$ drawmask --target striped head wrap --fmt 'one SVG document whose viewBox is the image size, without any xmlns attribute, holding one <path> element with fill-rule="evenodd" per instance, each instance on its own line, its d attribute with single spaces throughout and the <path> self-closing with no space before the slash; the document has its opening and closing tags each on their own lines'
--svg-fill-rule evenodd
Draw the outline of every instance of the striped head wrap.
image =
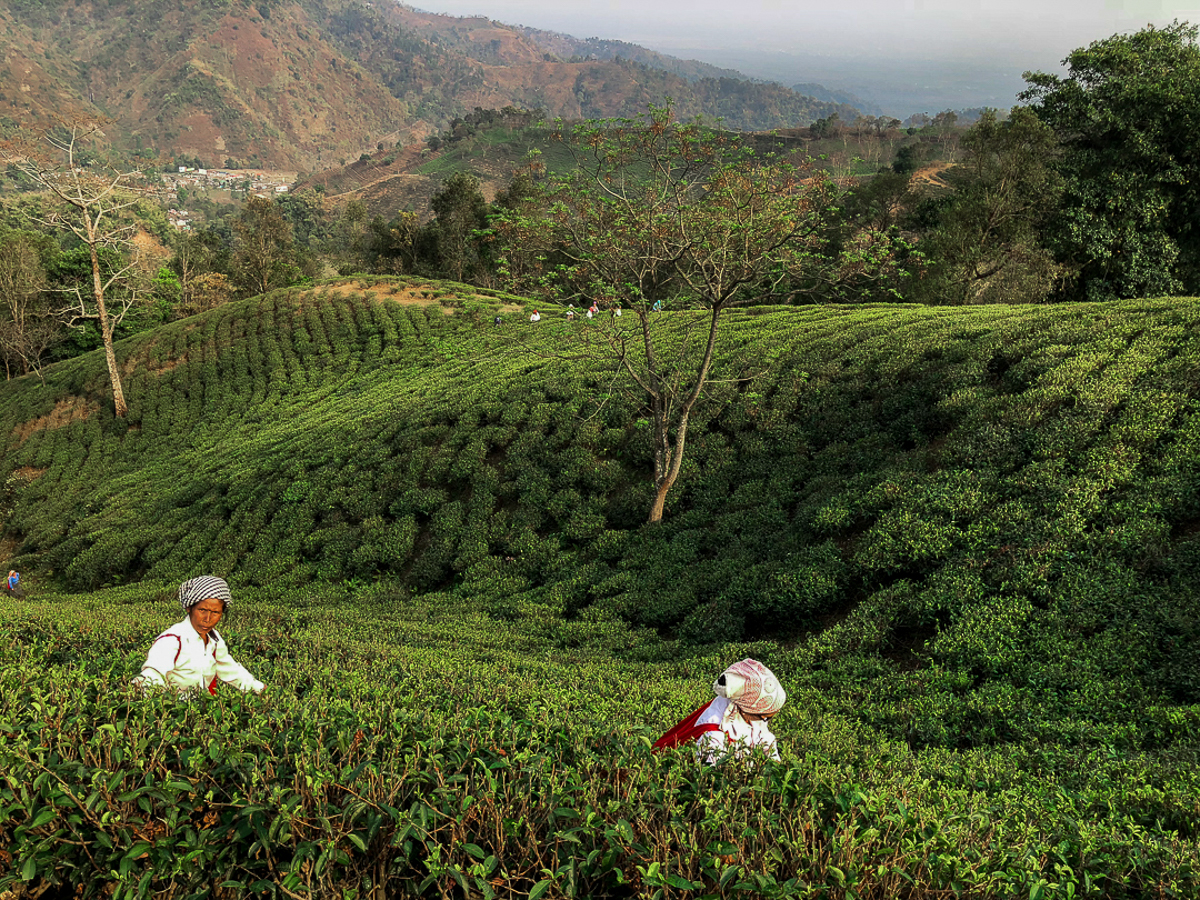
<svg viewBox="0 0 1200 900">
<path fill-rule="evenodd" d="M 715 693 L 732 701 L 743 713 L 770 716 L 779 711 L 785 703 L 786 693 L 775 676 L 764 664 L 748 658 L 731 665 L 714 684 Z"/>
<path fill-rule="evenodd" d="M 227 583 L 221 578 L 214 576 L 198 576 L 182 583 L 179 588 L 178 597 L 180 603 L 185 612 L 198 603 L 205 599 L 213 598 L 221 600 L 227 605 L 231 602 L 231 594 Z"/>
</svg>

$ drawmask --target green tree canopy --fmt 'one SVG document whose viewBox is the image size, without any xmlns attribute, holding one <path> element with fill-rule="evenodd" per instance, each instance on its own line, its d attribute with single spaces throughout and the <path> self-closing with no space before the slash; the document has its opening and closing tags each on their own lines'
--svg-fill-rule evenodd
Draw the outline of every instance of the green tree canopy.
<svg viewBox="0 0 1200 900">
<path fill-rule="evenodd" d="M 302 276 L 302 258 L 296 247 L 292 227 L 278 206 L 267 199 L 250 197 L 234 225 L 233 269 L 239 286 L 248 294 L 264 294 L 274 289 L 296 283 Z"/>
<path fill-rule="evenodd" d="M 430 205 L 436 218 L 433 232 L 436 242 L 436 257 L 439 270 L 443 276 L 457 281 L 476 280 L 482 275 L 486 267 L 481 255 L 477 232 L 486 227 L 488 208 L 477 177 L 466 172 L 457 172 L 446 180 L 432 198 Z"/>
<path fill-rule="evenodd" d="M 962 164 L 950 169 L 945 176 L 955 189 L 953 196 L 929 198 L 917 216 L 934 220 L 931 228 L 919 244 L 928 262 L 916 297 L 929 302 L 955 304 L 1044 300 L 1054 291 L 1064 271 L 1044 245 L 1043 234 L 1058 209 L 1063 181 L 1054 167 L 1059 145 L 1054 133 L 1027 108 L 1015 108 L 1009 120 L 1000 123 L 993 111 L 987 111 L 962 139 L 965 156 Z"/>
<path fill-rule="evenodd" d="M 1197 46 L 1197 27 L 1178 22 L 1161 29 L 1150 26 L 1132 35 L 1116 35 L 1072 52 L 1064 61 L 1069 74 L 1025 73 L 1029 87 L 1020 95 L 1055 132 L 1064 147 L 1059 166 L 1065 180 L 1064 207 L 1052 234 L 1060 258 L 1080 266 L 1082 292 L 1091 299 L 1200 291 L 1200 153 L 1200 50 Z"/>
</svg>

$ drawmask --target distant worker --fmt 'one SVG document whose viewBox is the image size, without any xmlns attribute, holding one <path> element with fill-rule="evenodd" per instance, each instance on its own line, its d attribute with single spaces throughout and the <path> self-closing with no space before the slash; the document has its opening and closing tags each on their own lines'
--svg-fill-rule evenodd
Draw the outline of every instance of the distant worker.
<svg viewBox="0 0 1200 900">
<path fill-rule="evenodd" d="M 541 318 L 540 313 L 535 309 L 530 318 L 531 323 L 535 323 L 540 322 Z"/>
<path fill-rule="evenodd" d="M 780 760 L 776 740 L 769 727 L 769 721 L 784 705 L 786 694 L 776 677 L 764 664 L 748 658 L 734 664 L 721 674 L 712 687 L 717 698 L 707 703 L 661 737 L 653 746 L 656 751 L 694 742 L 698 760 L 711 766 L 730 758 L 744 759 L 754 754 L 764 754 L 769 759 Z"/>
<path fill-rule="evenodd" d="M 663 307 L 663 301 L 660 299 L 655 302 L 652 307 L 652 311 L 661 311 Z"/>
<path fill-rule="evenodd" d="M 501 316 L 496 316 L 494 319 L 494 325 L 499 326 L 503 324 L 503 320 Z"/>
<path fill-rule="evenodd" d="M 565 315 L 567 320 L 570 321 L 575 318 L 575 310 L 572 305 L 572 307 L 568 308 Z"/>
<path fill-rule="evenodd" d="M 133 682 L 145 688 L 159 686 L 178 691 L 181 696 L 206 692 L 215 696 L 219 682 L 226 682 L 242 691 L 262 692 L 264 684 L 256 679 L 240 664 L 233 659 L 224 640 L 215 629 L 231 602 L 230 588 L 223 579 L 213 576 L 200 576 L 184 582 L 179 588 L 178 599 L 187 617 L 159 635 L 153 643 L 139 675 Z"/>
<path fill-rule="evenodd" d="M 14 570 L 9 570 L 5 586 L 9 594 L 20 599 L 24 597 L 24 592 L 20 585 L 20 574 Z"/>
<path fill-rule="evenodd" d="M 612 315 L 615 317 L 622 317 L 622 308 L 619 306 L 615 306 L 612 311 Z"/>
</svg>

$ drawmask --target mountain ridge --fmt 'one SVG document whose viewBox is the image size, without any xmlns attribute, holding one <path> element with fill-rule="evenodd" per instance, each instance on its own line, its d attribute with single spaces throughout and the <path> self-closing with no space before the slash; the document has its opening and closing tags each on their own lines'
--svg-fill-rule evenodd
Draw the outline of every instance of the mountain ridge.
<svg viewBox="0 0 1200 900">
<path fill-rule="evenodd" d="M 671 96 L 681 116 L 722 117 L 730 128 L 757 130 L 802 125 L 831 114 L 854 115 L 848 106 L 807 98 L 778 84 L 738 79 L 714 67 L 680 65 L 643 48 L 637 60 L 618 55 L 608 41 L 612 58 L 562 59 L 518 28 L 482 18 L 459 18 L 428 13 L 404 5 L 341 0 L 215 0 L 189 5 L 166 5 L 149 0 L 1 0 L 0 22 L 9 46 L 0 62 L 0 120 L 8 128 L 82 115 L 110 120 L 113 142 L 122 149 L 164 156 L 183 154 L 215 167 L 229 165 L 311 170 L 335 166 L 381 145 L 419 142 L 475 108 L 542 108 L 550 117 L 585 118 L 634 115 Z"/>
</svg>

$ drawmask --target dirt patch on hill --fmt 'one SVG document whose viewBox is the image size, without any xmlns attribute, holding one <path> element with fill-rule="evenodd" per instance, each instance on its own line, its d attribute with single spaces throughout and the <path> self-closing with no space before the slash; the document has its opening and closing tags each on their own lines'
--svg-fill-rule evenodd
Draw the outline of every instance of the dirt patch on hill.
<svg viewBox="0 0 1200 900">
<path fill-rule="evenodd" d="M 152 356 L 153 344 L 137 355 L 128 357 L 121 365 L 121 377 L 126 378 L 132 375 L 140 366 L 153 375 L 161 375 L 173 370 L 187 361 L 188 357 L 186 353 L 176 358 L 156 359 Z"/>
<path fill-rule="evenodd" d="M 356 293 L 363 293 L 377 300 L 415 306 L 440 306 L 442 313 L 448 316 L 456 314 L 461 300 L 473 298 L 486 300 L 488 296 L 473 294 L 467 287 L 462 294 L 434 284 L 425 283 L 399 284 L 358 279 L 352 279 L 321 286 L 320 291 L 341 297 Z M 519 303 L 501 302 L 497 311 L 501 313 L 521 312 L 524 307 Z"/>
<path fill-rule="evenodd" d="M 455 311 L 452 307 L 442 304 L 442 298 L 450 296 L 444 291 L 431 285 L 408 285 L 351 280 L 346 282 L 327 285 L 322 289 L 331 294 L 344 297 L 354 293 L 363 293 L 376 299 L 405 305 L 424 306 L 440 306 L 444 315 L 453 315 Z"/>
<path fill-rule="evenodd" d="M 31 466 L 24 466 L 16 469 L 12 472 L 12 476 L 25 481 L 32 481 L 44 474 L 48 470 L 45 468 L 39 468 Z"/>
<path fill-rule="evenodd" d="M 172 358 L 158 361 L 151 359 L 147 359 L 146 364 L 146 368 L 149 373 L 156 375 L 161 375 L 172 371 L 188 361 L 188 356 L 186 353 L 176 358 Z"/>
<path fill-rule="evenodd" d="M 930 186 L 949 190 L 953 187 L 941 178 L 942 174 L 955 166 L 955 164 L 942 162 L 917 169 L 912 175 L 912 183 L 916 185 Z"/>
<path fill-rule="evenodd" d="M 131 243 L 136 247 L 139 252 L 145 254 L 149 253 L 157 257 L 169 257 L 170 251 L 154 236 L 144 229 L 138 229 L 131 239 Z"/>
<path fill-rule="evenodd" d="M 419 220 L 426 223 L 433 218 L 430 203 L 439 186 L 439 181 L 429 176 L 407 173 L 387 175 L 355 187 L 346 193 L 337 195 L 336 200 L 358 199 L 365 205 L 369 216 L 380 216 L 386 222 L 396 215 L 397 210 L 413 210 L 417 212 Z"/>
<path fill-rule="evenodd" d="M 99 411 L 99 403 L 80 397 L 74 397 L 58 401 L 52 411 L 46 415 L 17 426 L 12 433 L 19 442 L 23 442 L 36 431 L 62 428 L 73 422 L 86 420 Z"/>
</svg>

